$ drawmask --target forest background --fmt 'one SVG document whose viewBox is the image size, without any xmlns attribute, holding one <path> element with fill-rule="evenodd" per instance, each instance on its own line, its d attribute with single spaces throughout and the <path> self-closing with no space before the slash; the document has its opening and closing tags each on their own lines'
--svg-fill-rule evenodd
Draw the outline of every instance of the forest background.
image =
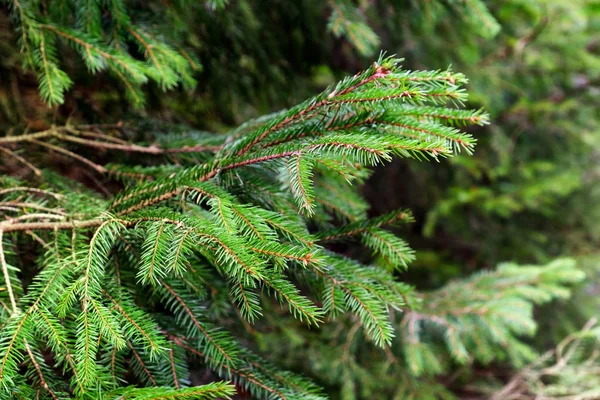
<svg viewBox="0 0 600 400">
<path fill-rule="evenodd" d="M 598 316 L 600 275 L 600 2 L 589 0 L 496 0 L 280 1 L 235 0 L 198 2 L 127 1 L 127 12 L 136 23 L 179 51 L 187 67 L 171 66 L 177 79 L 157 78 L 133 87 L 112 73 L 90 73 L 75 44 L 57 41 L 55 61 L 68 78 L 55 77 L 61 90 L 50 93 L 35 71 L 35 59 L 29 66 L 12 15 L 14 6 L 9 0 L 0 10 L 0 130 L 3 135 L 39 131 L 67 124 L 114 124 L 133 129 L 136 141 L 149 142 L 168 134 L 175 138 L 178 131 L 227 132 L 251 118 L 292 106 L 345 77 L 370 67 L 382 51 L 401 58 L 405 70 L 446 70 L 450 65 L 468 78 L 469 108 L 483 108 L 490 116 L 490 124 L 465 128 L 478 141 L 473 155 L 464 153 L 434 163 L 400 159 L 379 167 L 360 190 L 368 201 L 368 216 L 376 217 L 397 209 L 411 209 L 415 222 L 395 229 L 415 250 L 415 259 L 406 271 L 398 273 L 399 279 L 421 290 L 438 290 L 454 280 L 465 278 L 505 263 L 544 265 L 570 256 L 587 278 L 574 287 L 571 299 L 551 302 L 536 309 L 537 333 L 526 340 L 542 354 Z M 284 327 L 256 335 L 257 347 L 289 369 L 309 375 L 334 396 L 368 398 L 378 390 L 379 381 L 360 368 L 371 361 L 344 366 L 298 361 L 317 357 L 324 349 Z M 501 390 L 511 379 L 501 365 L 481 365 L 453 369 L 440 374 L 433 380 L 460 397 Z M 111 193 L 120 187 L 110 179 L 97 176 L 57 153 L 53 168 L 97 191 Z M 39 2 L 39 8 L 50 20 L 78 8 L 69 2 Z M 346 245 L 337 250 L 366 262 L 370 259 L 358 248 Z M 3 155 L 2 169 L 13 174 L 18 163 Z M 115 10 L 99 7 L 98 21 L 116 16 Z M 112 161 L 110 151 L 94 154 L 101 165 Z M 92 35 L 97 27 L 78 20 L 78 29 Z M 395 376 L 386 376 L 384 385 L 393 386 Z M 489 389 L 472 388 L 474 380 Z"/>
</svg>

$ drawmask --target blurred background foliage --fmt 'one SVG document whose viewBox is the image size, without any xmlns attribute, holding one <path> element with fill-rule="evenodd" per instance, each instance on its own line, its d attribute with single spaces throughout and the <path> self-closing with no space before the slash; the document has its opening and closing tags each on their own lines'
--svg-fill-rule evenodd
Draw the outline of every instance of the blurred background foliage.
<svg viewBox="0 0 600 400">
<path fill-rule="evenodd" d="M 126 2 L 138 25 L 158 34 L 161 41 L 179 46 L 194 59 L 195 86 L 163 92 L 157 83 L 144 84 L 145 104 L 137 107 L 129 101 L 120 81 L 107 73 L 90 75 L 70 44 L 59 42 L 60 66 L 74 81 L 62 105 L 50 108 L 41 100 L 35 75 L 24 67 L 18 38 L 6 6 L 0 9 L 0 126 L 3 131 L 43 128 L 68 121 L 103 122 L 125 121 L 140 128 L 145 139 L 156 134 L 165 123 L 221 132 L 255 116 L 297 103 L 345 74 L 363 69 L 381 50 L 404 57 L 406 69 L 445 69 L 449 65 L 469 78 L 470 107 L 484 107 L 493 120 L 490 126 L 471 129 L 478 141 L 474 157 L 458 157 L 440 161 L 448 167 L 399 160 L 375 173 L 363 190 L 370 202 L 373 217 L 401 207 L 413 210 L 416 222 L 402 233 L 415 250 L 418 257 L 401 279 L 421 289 L 437 289 L 453 278 L 463 277 L 505 261 L 520 263 L 545 263 L 561 255 L 575 256 L 590 278 L 569 303 L 542 308 L 538 316 L 542 327 L 535 340 L 542 349 L 582 326 L 598 309 L 597 267 L 600 231 L 600 2 L 593 0 L 310 0 L 261 2 L 256 0 L 206 1 L 131 1 Z M 293 320 L 268 321 L 278 329 L 252 334 L 262 339 L 263 347 L 295 369 L 303 368 L 345 399 L 359 392 L 364 399 L 397 386 L 420 388 L 422 398 L 444 398 L 447 388 L 468 398 L 467 375 L 486 373 L 487 366 L 476 369 L 459 369 L 451 376 L 433 380 L 381 373 L 390 360 L 355 343 L 352 320 L 329 326 L 323 331 L 300 334 Z M 69 7 L 69 2 L 43 1 L 35 3 L 49 16 L 55 7 Z M 305 360 L 317 354 L 330 361 L 319 364 Z M 391 390 L 399 398 L 409 398 L 409 393 Z M 310 341 L 310 335 L 322 335 L 319 341 Z M 322 343 L 331 343 L 330 355 Z M 360 359 L 347 356 L 360 353 Z"/>
</svg>

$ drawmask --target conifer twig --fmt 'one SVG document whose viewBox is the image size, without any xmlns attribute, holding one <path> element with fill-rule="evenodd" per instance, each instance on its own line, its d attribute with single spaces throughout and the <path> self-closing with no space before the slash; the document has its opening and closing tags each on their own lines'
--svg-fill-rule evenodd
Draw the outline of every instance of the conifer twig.
<svg viewBox="0 0 600 400">
<path fill-rule="evenodd" d="M 20 186 L 18 187 L 12 187 L 0 190 L 0 195 L 2 195 L 8 193 L 21 191 L 34 193 L 42 195 L 47 195 L 52 197 L 58 200 L 62 199 L 64 197 L 60 194 L 51 192 L 51 191 L 36 188 Z"/>
<path fill-rule="evenodd" d="M 28 141 L 50 149 L 59 153 L 61 153 L 79 161 L 89 166 L 97 172 L 101 174 L 107 173 L 107 169 L 104 167 L 95 163 L 88 159 L 80 155 L 70 151 L 58 146 L 53 145 L 49 143 L 33 139 Z"/>
<path fill-rule="evenodd" d="M 11 305 L 12 309 L 12 313 L 16 313 L 18 310 L 17 305 L 12 287 L 11 280 L 4 252 L 3 236 L 4 232 L 4 224 L 0 221 L 0 267 L 2 271 L 5 282 Z"/>
<path fill-rule="evenodd" d="M 41 176 L 42 174 L 40 170 L 24 158 L 19 155 L 16 153 L 4 147 L 0 146 L 0 151 L 1 151 L 7 154 L 23 164 L 33 171 L 33 173 L 37 176 Z"/>
</svg>

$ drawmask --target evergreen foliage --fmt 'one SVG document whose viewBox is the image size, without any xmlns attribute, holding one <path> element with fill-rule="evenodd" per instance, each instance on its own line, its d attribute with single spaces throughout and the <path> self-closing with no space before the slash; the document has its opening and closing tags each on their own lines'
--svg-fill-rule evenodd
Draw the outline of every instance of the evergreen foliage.
<svg viewBox="0 0 600 400">
<path fill-rule="evenodd" d="M 325 250 L 318 242 L 357 236 L 391 268 L 404 267 L 413 257 L 408 245 L 382 227 L 411 219 L 407 210 L 368 220 L 351 217 L 346 225 L 336 229 L 331 209 L 322 206 L 315 194 L 315 180 L 352 194 L 349 183 L 365 181 L 366 168 L 397 157 L 436 159 L 454 154 L 457 139 L 472 147 L 472 138 L 443 125 L 448 121 L 487 124 L 486 114 L 450 107 L 465 100 L 464 76 L 447 71 L 430 73 L 401 71 L 397 59 L 382 58 L 366 71 L 342 81 L 313 98 L 221 138 L 219 145 L 191 138 L 192 152 L 207 153 L 200 164 L 194 158 L 174 172 L 169 163 L 133 173 L 117 164 L 104 167 L 56 143 L 120 151 L 160 154 L 187 153 L 191 147 L 173 148 L 132 144 L 91 132 L 89 127 L 58 126 L 47 131 L 1 137 L 1 145 L 37 145 L 79 162 L 98 173 L 110 173 L 124 180 L 125 189 L 107 202 L 86 191 L 72 193 L 55 188 L 49 179 L 47 188 L 26 187 L 24 182 L 7 178 L 3 191 L 2 249 L 9 249 L 29 235 L 41 244 L 37 272 L 28 286 L 22 284 L 8 250 L 2 250 L 4 310 L 1 342 L 0 377 L 3 392 L 11 395 L 39 390 L 46 397 L 97 398 L 163 396 L 206 398 L 230 394 L 230 386 L 203 386 L 197 390 L 179 388 L 185 385 L 186 356 L 196 355 L 221 377 L 260 397 L 297 398 L 320 395 L 311 384 L 291 375 L 282 383 L 272 379 L 277 374 L 242 346 L 209 310 L 224 301 L 229 305 L 218 314 L 238 309 L 243 321 L 253 322 L 263 314 L 261 292 L 279 302 L 296 319 L 310 326 L 319 324 L 332 315 L 349 311 L 358 317 L 375 346 L 389 346 L 395 333 L 389 318 L 390 307 L 401 310 L 410 287 L 394 283 L 391 275 Z M 308 298 L 291 278 L 301 270 L 315 299 Z M 21 375 L 19 364 L 32 365 L 38 374 Z M 319 225 L 319 235 L 309 234 L 308 223 Z M 158 389 L 122 389 L 123 383 Z M 268 202 L 259 192 L 272 188 Z M 134 375 L 123 382 L 122 371 L 130 371 Z M 39 355 L 52 354 L 50 363 Z M 351 209 L 342 203 L 331 208 Z"/>
<path fill-rule="evenodd" d="M 7 1 L 11 18 L 20 36 L 19 40 L 25 68 L 33 70 L 38 78 L 41 97 L 49 105 L 63 104 L 65 92 L 71 87 L 73 82 L 61 67 L 57 54 L 57 41 L 61 40 L 74 47 L 90 73 L 94 74 L 107 70 L 122 82 L 128 96 L 134 104 L 143 105 L 144 99 L 139 86 L 150 80 L 156 82 L 163 90 L 172 88 L 179 84 L 190 87 L 196 83 L 192 75 L 194 69 L 199 67 L 184 49 L 176 49 L 164 41 L 153 37 L 133 21 L 128 14 L 126 5 L 122 0 L 98 1 L 82 1 L 66 2 L 62 5 L 40 6 L 37 1 L 22 0 L 18 1 Z M 139 60 L 130 47 L 137 48 L 138 53 L 143 55 L 144 61 Z"/>
<path fill-rule="evenodd" d="M 582 0 L 566 6 L 561 0 L 543 2 L 501 1 L 310 1 L 273 3 L 268 9 L 255 1 L 158 2 L 4 0 L 0 18 L 13 31 L 0 44 L 2 83 L 0 121 L 17 121 L 0 135 L 0 165 L 7 174 L 0 179 L 0 398 L 179 399 L 254 398 L 277 399 L 447 399 L 478 396 L 496 398 L 599 398 L 596 359 L 598 334 L 594 319 L 574 333 L 589 296 L 580 291 L 570 316 L 556 306 L 585 275 L 572 259 L 555 256 L 586 251 L 597 237 L 595 190 L 597 70 L 594 5 Z M 318 95 L 289 108 L 252 119 L 221 135 L 173 124 L 182 119 L 205 126 L 240 120 L 282 104 L 288 106 L 339 75 L 339 69 L 354 70 L 382 47 L 394 48 L 408 59 L 381 58 L 359 74 L 341 80 Z M 52 108 L 54 125 L 45 125 L 27 117 L 17 89 L 28 76 L 36 76 L 40 97 Z M 546 314 L 534 315 L 534 307 L 549 304 L 565 339 L 553 350 L 545 352 L 557 332 L 548 330 Z M 445 68 L 451 63 L 470 76 L 471 103 L 486 106 L 495 123 L 481 110 L 464 109 L 466 76 Z M 124 118 L 127 123 L 85 124 L 92 121 Z M 401 181 L 402 193 L 390 193 L 389 181 Z M 129 114 L 129 105 L 148 110 Z M 541 323 L 541 340 L 533 340 Z"/>
<path fill-rule="evenodd" d="M 34 0 L 3 0 L 6 19 L 1 22 L 13 32 L 6 32 L 5 54 L 13 58 L 5 67 L 19 85 L 29 86 L 19 75 L 30 72 L 36 76 L 43 101 L 51 105 L 64 104 L 66 91 L 72 90 L 71 100 L 79 98 L 77 90 L 92 86 L 94 81 L 107 82 L 106 97 L 114 99 L 113 87 L 119 88 L 118 94 L 127 99 L 119 105 L 133 104 L 139 108 L 147 104 L 148 91 L 154 97 L 164 97 L 154 91 L 180 87 L 176 102 L 185 102 L 186 106 L 202 114 L 215 107 L 230 120 L 240 121 L 239 113 L 248 99 L 258 104 L 266 99 L 289 102 L 286 92 L 292 90 L 301 95 L 293 97 L 298 100 L 312 93 L 310 78 L 297 82 L 286 79 L 291 73 L 303 77 L 310 77 L 316 67 L 330 62 L 330 49 L 322 47 L 325 42 L 328 47 L 341 47 L 342 56 L 356 71 L 355 53 L 369 60 L 380 51 L 382 42 L 372 23 L 372 14 L 377 15 L 387 8 L 419 15 L 420 22 L 449 14 L 482 37 L 493 37 L 498 31 L 498 23 L 481 0 L 457 1 L 433 1 L 423 5 L 412 2 L 385 2 L 381 4 L 343 0 L 318 1 L 306 0 L 290 4 L 276 2 L 266 9 L 260 1 L 244 0 L 239 2 L 219 1 L 128 2 L 121 0 L 41 2 Z M 9 99 L 3 111 L 7 114 L 23 114 L 28 105 L 10 104 L 24 94 L 13 93 L 16 99 Z M 166 107 L 181 108 L 180 104 L 172 105 L 173 97 L 166 97 Z M 97 101 L 106 102 L 106 98 L 98 95 Z M 263 35 L 266 29 L 273 35 Z M 222 81 L 228 81 L 227 87 L 223 87 Z M 11 92 L 10 84 L 4 90 Z"/>
<path fill-rule="evenodd" d="M 367 70 L 342 81 L 313 98 L 221 137 L 219 146 L 192 139 L 193 152 L 206 153 L 202 162 L 191 159 L 174 172 L 169 163 L 133 173 L 117 164 L 105 167 L 52 142 L 111 150 L 160 154 L 187 153 L 190 147 L 174 148 L 131 144 L 103 135 L 86 135 L 90 128 L 68 126 L 41 132 L 4 136 L 0 144 L 43 146 L 101 173 L 110 173 L 123 179 L 125 188 L 108 202 L 84 191 L 72 193 L 55 188 L 50 180 L 44 188 L 28 186 L 19 180 L 5 179 L 3 192 L 2 253 L 4 310 L 0 352 L 0 380 L 4 394 L 38 391 L 48 398 L 105 398 L 159 396 L 206 398 L 231 394 L 231 386 L 217 385 L 186 389 L 187 357 L 196 356 L 218 375 L 257 397 L 291 399 L 322 398 L 315 385 L 286 372 L 281 380 L 277 372 L 239 343 L 222 319 L 237 309 L 243 323 L 257 323 L 270 299 L 289 311 L 290 316 L 307 326 L 320 325 L 336 315 L 354 314 L 372 345 L 389 349 L 395 336 L 404 338 L 407 364 L 414 375 L 437 368 L 419 364 L 435 360 L 431 347 L 442 341 L 458 363 L 471 357 L 492 359 L 494 342 L 510 346 L 516 357 L 530 355 L 514 335 L 531 334 L 535 327 L 531 317 L 531 303 L 566 294 L 565 284 L 580 279 L 577 271 L 563 265 L 526 269 L 502 267 L 496 275 L 482 276 L 465 283 L 477 297 L 508 283 L 514 290 L 503 291 L 501 298 L 477 303 L 456 296 L 465 288 L 448 286 L 444 292 L 420 299 L 407 284 L 397 283 L 387 268 L 405 268 L 414 256 L 407 244 L 384 227 L 411 220 L 410 212 L 403 210 L 369 220 L 353 216 L 343 194 L 335 204 L 322 204 L 316 195 L 315 182 L 336 188 L 339 193 L 353 193 L 352 182 L 364 182 L 369 167 L 397 157 L 433 159 L 450 156 L 462 147 L 471 149 L 474 139 L 445 124 L 486 124 L 486 114 L 452 107 L 465 101 L 464 76 L 450 72 L 402 72 L 397 59 L 382 58 Z M 28 286 L 16 275 L 18 256 L 7 251 L 30 236 L 42 247 L 37 263 L 39 269 Z M 372 266 L 363 265 L 321 246 L 321 242 L 358 238 L 381 259 Z M 416 337 L 416 324 L 439 324 L 446 314 L 445 296 L 473 310 L 442 325 L 438 340 L 431 336 L 426 342 Z M 395 329 L 390 310 L 404 311 L 401 328 Z M 430 301 L 431 316 L 420 315 L 418 303 Z M 524 313 L 509 319 L 497 317 L 515 307 Z M 470 321 L 479 309 L 489 310 L 492 316 Z M 38 373 L 21 375 L 19 367 L 23 362 Z M 470 348 L 477 334 L 484 348 Z M 123 380 L 123 371 L 131 371 L 132 376 Z M 48 362 L 40 354 L 52 354 Z"/>
<path fill-rule="evenodd" d="M 461 238 L 457 243 L 469 242 L 470 246 L 456 245 L 451 254 L 467 251 L 478 263 L 502 262 L 507 259 L 546 262 L 559 255 L 595 252 L 600 232 L 589 222 L 597 220 L 598 188 L 597 162 L 599 125 L 596 111 L 600 102 L 597 89 L 600 58 L 597 45 L 600 20 L 597 2 L 584 0 L 570 3 L 562 1 L 529 2 L 509 1 L 490 2 L 489 6 L 502 28 L 494 41 L 476 41 L 469 30 L 451 25 L 449 20 L 442 18 L 425 28 L 428 33 L 410 53 L 400 53 L 429 67 L 442 67 L 450 63 L 469 77 L 471 100 L 485 107 L 495 122 L 479 134 L 478 152 L 472 157 L 458 157 L 452 160 L 455 166 L 440 180 L 437 173 L 426 166 L 414 174 L 428 174 L 436 182 L 427 196 L 433 200 L 423 205 L 423 212 L 428 214 L 421 234 L 433 244 L 441 237 Z M 394 42 L 400 44 L 402 39 L 396 35 Z M 410 201 L 401 204 L 414 208 Z M 523 220 L 532 221 L 524 227 Z M 390 26 L 399 20 L 391 20 Z"/>
<path fill-rule="evenodd" d="M 361 331 L 359 318 L 343 315 L 339 320 L 340 326 L 324 326 L 322 330 L 294 339 L 295 322 L 287 319 L 278 323 L 282 332 L 274 332 L 264 336 L 263 345 L 274 353 L 273 358 L 286 361 L 290 365 L 304 365 L 314 371 L 325 384 L 341 388 L 339 398 L 403 399 L 407 398 L 440 399 L 463 398 L 447 388 L 451 384 L 436 382 L 436 378 L 455 371 L 465 374 L 478 364 L 489 366 L 499 362 L 522 372 L 527 363 L 534 362 L 538 354 L 529 342 L 523 339 L 533 337 L 537 327 L 532 307 L 569 296 L 568 287 L 582 279 L 582 274 L 571 259 L 560 259 L 543 266 L 504 264 L 492 271 L 481 272 L 469 278 L 453 281 L 438 290 L 406 293 L 405 298 L 409 307 L 404 306 L 404 313 L 391 313 L 391 323 L 395 330 L 395 336 L 383 353 L 373 346 L 365 332 Z M 480 387 L 478 393 L 483 396 L 498 390 L 499 381 L 486 383 L 470 377 Z M 326 359 L 313 364 L 305 360 Z M 281 334 L 289 340 L 276 341 Z M 593 374 L 593 368 L 585 373 Z"/>
</svg>

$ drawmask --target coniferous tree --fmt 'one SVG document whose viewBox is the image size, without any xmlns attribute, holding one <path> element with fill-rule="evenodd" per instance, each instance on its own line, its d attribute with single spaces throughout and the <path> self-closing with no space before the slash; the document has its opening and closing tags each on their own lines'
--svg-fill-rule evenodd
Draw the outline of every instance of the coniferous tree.
<svg viewBox="0 0 600 400">
<path fill-rule="evenodd" d="M 158 396 L 209 398 L 229 394 L 231 387 L 215 384 L 186 390 L 189 356 L 197 356 L 211 371 L 256 396 L 289 399 L 321 396 L 315 385 L 261 360 L 229 332 L 241 323 L 251 324 L 274 312 L 274 299 L 298 322 L 310 328 L 336 316 L 353 315 L 368 345 L 394 351 L 393 337 L 403 338 L 399 349 L 412 375 L 444 369 L 444 351 L 435 348 L 443 342 L 456 362 L 509 356 L 516 363 L 531 356 L 528 348 L 517 337 L 534 331 L 530 304 L 569 294 L 564 285 L 581 278 L 569 262 L 529 268 L 501 267 L 496 274 L 480 276 L 430 295 L 417 295 L 411 287 L 395 280 L 391 271 L 405 268 L 414 257 L 409 246 L 384 227 L 411 222 L 410 211 L 402 210 L 367 220 L 364 206 L 350 183 L 364 182 L 370 167 L 397 157 L 436 159 L 472 149 L 475 140 L 451 125 L 486 124 L 486 114 L 450 106 L 465 100 L 464 77 L 451 71 L 411 72 L 400 70 L 398 60 L 386 58 L 293 108 L 248 122 L 226 136 L 179 135 L 177 140 L 153 145 L 132 144 L 88 126 L 54 127 L 46 131 L 5 136 L 0 141 L 6 151 L 31 169 L 31 175 L 47 183 L 35 187 L 15 179 L 4 179 L 1 261 L 4 280 L 0 372 L 3 391 L 18 397 L 39 390 L 48 398 L 81 397 L 100 398 Z M 125 188 L 107 201 L 86 190 L 64 191 L 73 184 L 36 166 L 54 152 L 99 173 L 122 180 Z M 164 159 L 157 165 L 98 165 L 69 146 L 148 154 Z M 326 242 L 357 239 L 379 257 L 374 266 L 363 265 L 323 247 Z M 21 277 L 19 250 L 31 242 L 39 244 L 38 269 L 28 286 Z M 21 146 L 45 149 L 34 159 L 17 154 Z M 393 309 L 404 314 L 398 328 L 389 316 Z M 18 367 L 24 363 L 29 372 L 23 376 Z M 425 337 L 418 332 L 433 327 Z M 230 320 L 237 312 L 239 324 Z M 523 314 L 507 316 L 516 309 Z M 121 380 L 127 370 L 133 375 Z"/>
<path fill-rule="evenodd" d="M 486 113 L 458 108 L 466 98 L 464 76 L 447 70 L 413 72 L 401 69 L 398 60 L 386 57 L 360 73 L 287 110 L 254 119 L 223 135 L 195 131 L 168 123 L 83 124 L 68 122 L 37 131 L 13 129 L 0 138 L 3 166 L 13 177 L 2 177 L 0 245 L 2 313 L 0 323 L 0 389 L 6 398 L 220 398 L 236 393 L 259 398 L 450 398 L 464 388 L 493 396 L 574 395 L 593 397 L 597 386 L 592 379 L 577 380 L 577 373 L 590 378 L 596 359 L 578 355 L 598 345 L 592 324 L 537 360 L 534 347 L 523 339 L 536 331 L 532 306 L 569 296 L 568 286 L 582 279 L 572 260 L 562 259 L 539 266 L 508 264 L 451 282 L 435 290 L 416 290 L 404 277 L 416 254 L 394 233 L 415 219 L 404 209 L 369 218 L 369 205 L 356 189 L 371 176 L 370 168 L 396 158 L 441 160 L 452 155 L 457 165 L 406 161 L 424 171 L 450 171 L 468 166 L 475 143 L 468 126 L 488 124 Z M 198 77 L 208 77 L 214 86 L 215 100 L 251 99 L 255 84 L 305 93 L 286 79 L 285 72 L 307 73 L 295 65 L 276 64 L 265 48 L 284 52 L 282 43 L 261 40 L 261 20 L 298 13 L 316 26 L 315 49 L 325 30 L 365 57 L 382 46 L 371 14 L 381 11 L 377 4 L 334 0 L 277 7 L 264 15 L 250 2 L 177 2 L 149 7 L 116 1 L 62 3 L 62 7 L 31 1 L 6 1 L 26 69 L 36 74 L 43 100 L 52 105 L 64 102 L 72 86 L 89 84 L 89 73 L 119 85 L 133 105 L 143 106 L 154 90 L 174 90 L 185 98 L 176 86 L 193 87 Z M 394 18 L 400 9 L 421 17 L 412 31 L 460 20 L 467 31 L 489 40 L 503 25 L 479 0 L 464 2 L 428 2 L 422 6 L 381 2 Z M 244 74 L 237 71 L 241 63 L 207 53 L 189 31 L 199 21 L 207 27 L 200 37 L 209 39 L 228 31 L 232 54 L 244 56 Z M 457 204 L 480 204 L 481 196 L 465 198 L 460 174 L 428 221 L 452 218 Z M 476 367 L 498 362 L 518 372 L 508 379 L 479 379 Z M 502 204 L 491 189 L 483 206 L 502 216 Z M 461 385 L 440 375 L 461 371 Z M 250 56 L 239 50 L 244 42 L 252 42 Z M 509 198 L 528 206 L 528 194 Z M 552 185 L 539 188 L 536 193 L 557 193 Z M 486 263 L 503 258 L 485 251 Z M 315 52 L 313 63 L 325 62 L 322 53 Z M 449 53 L 438 47 L 438 63 Z M 460 66 L 477 77 L 467 61 Z M 444 227 L 460 227 L 461 217 Z M 366 249 L 372 256 L 358 255 L 355 249 Z M 198 370 L 209 379 L 197 382 Z M 89 72 L 78 73 L 79 63 Z M 561 378 L 550 385 L 547 377 Z"/>
</svg>

